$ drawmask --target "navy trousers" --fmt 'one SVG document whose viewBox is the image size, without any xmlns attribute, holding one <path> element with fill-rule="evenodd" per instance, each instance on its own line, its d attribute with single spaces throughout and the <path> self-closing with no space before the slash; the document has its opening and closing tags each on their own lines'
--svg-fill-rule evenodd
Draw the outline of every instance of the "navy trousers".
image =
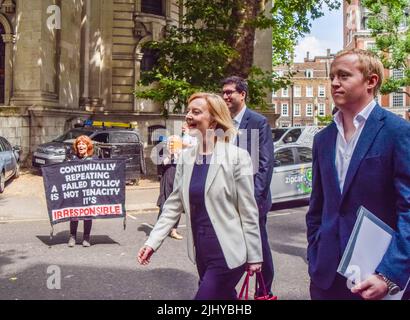
<svg viewBox="0 0 410 320">
<path fill-rule="evenodd" d="M 237 294 L 235 288 L 245 271 L 245 264 L 239 267 L 230 270 L 227 265 L 220 245 L 215 232 L 212 227 L 199 227 L 198 231 L 194 232 L 194 238 L 196 250 L 196 262 L 199 275 L 199 287 L 194 300 L 237 300 Z"/>
<path fill-rule="evenodd" d="M 347 282 L 346 278 L 338 274 L 337 274 L 335 279 L 330 288 L 326 290 L 324 290 L 318 287 L 311 281 L 310 284 L 310 294 L 312 300 L 363 300 L 359 294 L 353 294 L 347 286 Z"/>
<path fill-rule="evenodd" d="M 268 236 L 266 228 L 267 217 L 266 215 L 260 216 L 259 221 L 261 237 L 263 256 L 262 273 L 267 291 L 270 294 L 274 276 L 274 268 L 271 250 L 269 245 Z M 258 292 L 258 295 L 262 295 L 262 292 Z"/>
</svg>

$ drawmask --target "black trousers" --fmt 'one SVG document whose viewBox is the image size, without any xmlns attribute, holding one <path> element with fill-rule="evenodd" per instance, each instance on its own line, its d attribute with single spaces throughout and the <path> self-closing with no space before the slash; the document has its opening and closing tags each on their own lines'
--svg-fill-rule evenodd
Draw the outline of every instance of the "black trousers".
<svg viewBox="0 0 410 320">
<path fill-rule="evenodd" d="M 89 238 L 90 236 L 92 225 L 92 220 L 84 220 L 84 238 Z M 77 220 L 75 221 L 70 221 L 70 235 L 76 237 L 79 221 Z"/>
</svg>

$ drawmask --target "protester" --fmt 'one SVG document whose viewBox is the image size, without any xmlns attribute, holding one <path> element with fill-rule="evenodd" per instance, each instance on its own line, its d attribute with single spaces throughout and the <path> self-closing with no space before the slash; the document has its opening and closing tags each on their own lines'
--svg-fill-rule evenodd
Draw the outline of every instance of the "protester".
<svg viewBox="0 0 410 320">
<path fill-rule="evenodd" d="M 267 214 L 270 210 L 272 205 L 272 200 L 270 188 L 273 173 L 274 161 L 274 154 L 272 134 L 271 128 L 267 121 L 267 119 L 260 114 L 249 109 L 246 105 L 246 100 L 248 93 L 248 86 L 245 80 L 237 76 L 233 76 L 222 80 L 223 88 L 222 95 L 228 107 L 236 129 L 240 131 L 235 140 L 235 144 L 242 148 L 247 150 L 251 157 L 255 169 L 254 172 L 255 197 L 259 212 L 259 223 L 262 241 L 263 258 L 262 273 L 269 295 L 273 296 L 271 290 L 274 274 L 274 269 L 271 251 L 266 228 Z M 262 296 L 262 290 L 257 294 Z"/>
<path fill-rule="evenodd" d="M 311 281 L 310 292 L 312 299 L 383 299 L 396 285 L 403 290 L 410 275 L 410 124 L 387 110 L 379 106 L 375 100 L 382 82 L 384 70 L 382 63 L 368 51 L 354 49 L 338 53 L 331 65 L 330 74 L 332 97 L 338 109 L 334 116 L 334 122 L 317 134 L 314 139 L 313 150 L 313 188 L 308 212 L 306 217 L 308 245 L 307 254 Z M 357 212 L 362 205 L 394 229 L 395 233 L 389 246 L 374 274 L 367 279 L 363 279 L 350 290 L 347 285 L 347 280 L 336 272 L 354 226 Z M 368 247 L 370 254 L 373 247 Z"/>
<path fill-rule="evenodd" d="M 72 158 L 72 160 L 93 160 L 94 147 L 92 142 L 90 138 L 85 135 L 81 135 L 74 140 L 73 147 L 75 153 Z M 84 218 L 84 224 L 83 241 L 82 243 L 83 247 L 91 247 L 90 235 L 92 226 L 92 218 Z M 68 247 L 74 247 L 76 243 L 76 238 L 78 226 L 79 222 L 77 218 L 70 218 L 70 237 L 68 243 Z"/>
<path fill-rule="evenodd" d="M 201 300 L 210 299 L 237 299 L 235 287 L 246 269 L 251 274 L 261 269 L 262 255 L 261 242 L 258 221 L 258 211 L 254 196 L 251 160 L 247 152 L 229 143 L 230 136 L 235 131 L 225 102 L 218 95 L 206 93 L 196 93 L 189 98 L 186 118 L 190 135 L 197 133 L 198 145 L 181 153 L 181 157 L 178 162 L 174 190 L 163 206 L 163 211 L 144 246 L 139 250 L 138 260 L 141 265 L 149 264 L 152 253 L 158 249 L 181 214 L 185 211 L 187 218 L 188 256 L 196 264 L 199 275 L 199 286 L 195 299 Z M 216 135 L 215 130 L 222 131 L 225 135 Z"/>
</svg>

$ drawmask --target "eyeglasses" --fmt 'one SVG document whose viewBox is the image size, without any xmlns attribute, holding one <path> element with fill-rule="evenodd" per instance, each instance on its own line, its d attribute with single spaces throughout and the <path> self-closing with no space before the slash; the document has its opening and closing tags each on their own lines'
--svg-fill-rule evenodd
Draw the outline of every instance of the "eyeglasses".
<svg viewBox="0 0 410 320">
<path fill-rule="evenodd" d="M 235 92 L 239 92 L 236 90 L 226 90 L 222 92 L 222 96 L 226 96 L 225 95 L 229 97 Z"/>
</svg>

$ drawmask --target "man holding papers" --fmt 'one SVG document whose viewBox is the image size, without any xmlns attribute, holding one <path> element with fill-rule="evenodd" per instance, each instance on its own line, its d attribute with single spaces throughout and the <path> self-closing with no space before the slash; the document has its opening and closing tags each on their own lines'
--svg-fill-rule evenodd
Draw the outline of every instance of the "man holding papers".
<svg viewBox="0 0 410 320">
<path fill-rule="evenodd" d="M 309 209 L 306 218 L 307 225 L 309 273 L 311 280 L 310 291 L 312 299 L 383 299 L 390 291 L 404 288 L 410 275 L 410 124 L 397 116 L 379 106 L 375 100 L 382 82 L 384 69 L 380 61 L 369 52 L 362 50 L 355 49 L 339 53 L 332 64 L 330 74 L 332 97 L 339 111 L 334 115 L 334 122 L 315 136 L 313 148 L 313 187 Z M 356 214 L 360 206 L 364 206 L 393 229 L 394 234 L 389 246 L 374 274 L 356 284 L 352 289 L 348 288 L 346 279 L 337 273 L 337 268 L 343 254 L 357 218 Z M 367 249 L 372 252 L 372 246 Z"/>
</svg>

